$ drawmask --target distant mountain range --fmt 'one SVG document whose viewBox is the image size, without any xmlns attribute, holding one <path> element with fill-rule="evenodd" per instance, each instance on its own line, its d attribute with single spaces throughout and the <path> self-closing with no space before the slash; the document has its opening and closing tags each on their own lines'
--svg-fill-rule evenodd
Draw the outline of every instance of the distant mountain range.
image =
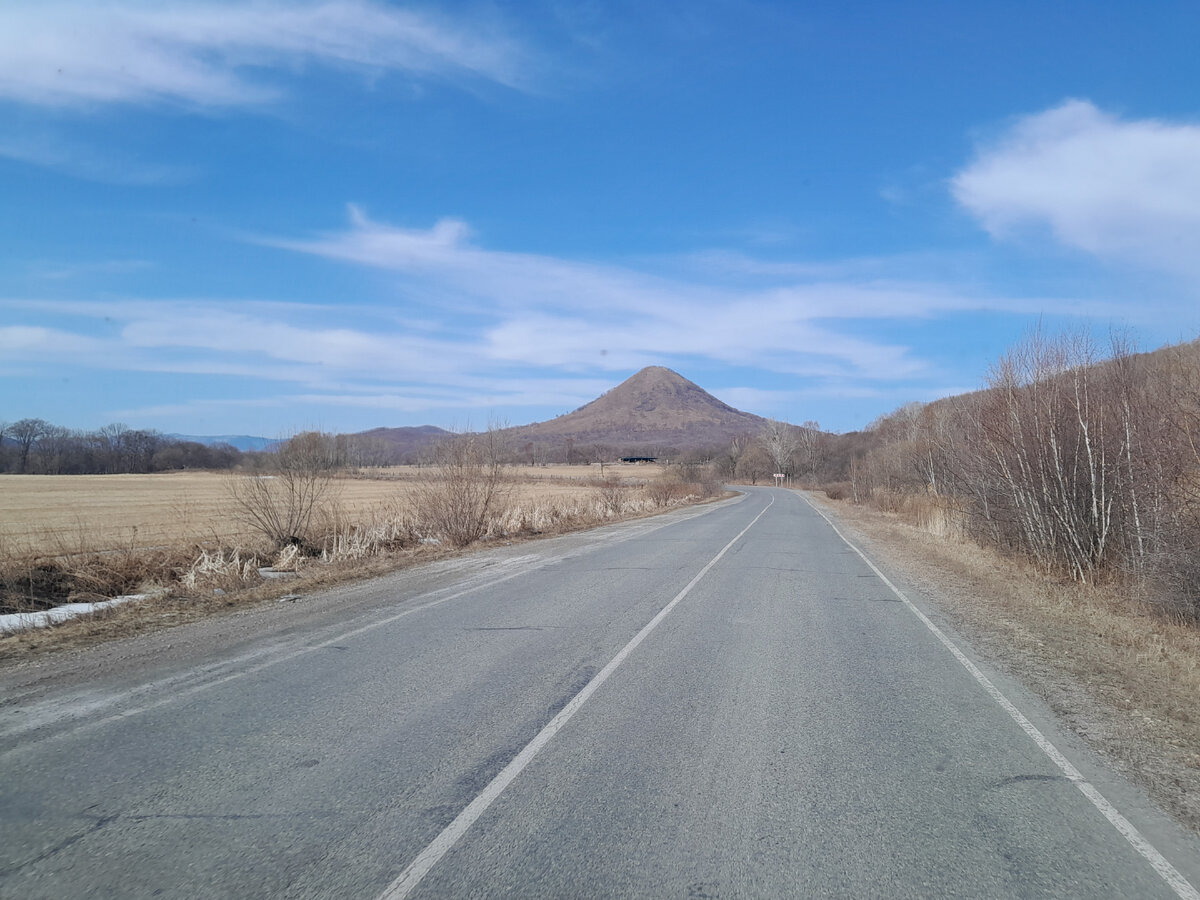
<svg viewBox="0 0 1200 900">
<path fill-rule="evenodd" d="M 246 435 L 218 435 L 214 436 L 198 435 L 170 434 L 165 436 L 174 440 L 198 443 L 207 446 L 212 446 L 218 444 L 228 444 L 242 451 L 260 451 L 272 449 L 280 442 L 276 439 Z"/>
</svg>

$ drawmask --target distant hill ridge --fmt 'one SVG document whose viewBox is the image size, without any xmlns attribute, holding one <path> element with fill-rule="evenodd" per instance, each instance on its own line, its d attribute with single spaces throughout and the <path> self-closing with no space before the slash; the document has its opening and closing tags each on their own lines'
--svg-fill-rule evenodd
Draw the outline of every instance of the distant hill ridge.
<svg viewBox="0 0 1200 900">
<path fill-rule="evenodd" d="M 611 452 L 649 453 L 676 452 L 726 444 L 739 435 L 759 433 L 768 420 L 731 407 L 672 369 L 650 365 L 571 413 L 547 421 L 505 429 L 502 433 L 517 453 L 530 444 L 552 451 L 549 458 L 558 458 L 558 451 L 570 444 L 586 457 L 585 448 L 605 448 Z M 380 427 L 356 433 L 355 437 L 372 438 L 387 446 L 395 458 L 413 462 L 430 447 L 452 436 L 453 432 L 431 425 L 399 427 Z M 243 450 L 273 449 L 279 443 L 272 439 L 242 435 L 206 436 L 170 435 L 175 438 L 209 444 L 225 442 Z"/>
</svg>

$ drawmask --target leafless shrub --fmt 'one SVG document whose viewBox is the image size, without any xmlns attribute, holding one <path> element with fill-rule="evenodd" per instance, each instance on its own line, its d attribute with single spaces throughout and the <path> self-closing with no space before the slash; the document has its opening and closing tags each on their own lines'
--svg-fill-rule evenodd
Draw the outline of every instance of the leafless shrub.
<svg viewBox="0 0 1200 900">
<path fill-rule="evenodd" d="M 848 499 L 851 495 L 852 489 L 849 482 L 840 481 L 826 484 L 823 488 L 824 492 L 829 499 L 836 500 L 843 500 Z"/>
<path fill-rule="evenodd" d="M 331 457 L 325 436 L 311 431 L 291 438 L 277 452 L 268 474 L 256 475 L 231 475 L 226 483 L 234 519 L 250 530 L 262 536 L 277 550 L 292 544 L 310 550 L 314 545 L 311 525 L 334 498 L 335 488 L 333 476 L 336 459 Z"/>
<path fill-rule="evenodd" d="M 490 521 L 504 514 L 510 486 L 504 475 L 498 429 L 491 428 L 485 433 L 459 435 L 438 445 L 434 450 L 435 472 L 426 480 L 418 498 L 419 519 L 428 524 L 430 530 L 457 547 L 465 547 L 483 537 L 488 530 Z"/>
<path fill-rule="evenodd" d="M 718 495 L 723 488 L 716 479 L 713 471 L 709 466 L 690 465 L 672 468 L 647 484 L 644 489 L 645 496 L 654 507 L 662 508 L 694 499 L 704 499 Z"/>
<path fill-rule="evenodd" d="M 660 477 L 648 483 L 644 490 L 646 496 L 653 506 L 657 508 L 666 507 L 681 497 L 685 489 L 682 483 L 667 477 Z"/>
</svg>

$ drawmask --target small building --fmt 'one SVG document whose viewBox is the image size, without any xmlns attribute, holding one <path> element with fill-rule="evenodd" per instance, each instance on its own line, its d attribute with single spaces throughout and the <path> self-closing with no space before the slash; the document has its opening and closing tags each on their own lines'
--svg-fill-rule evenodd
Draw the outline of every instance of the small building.
<svg viewBox="0 0 1200 900">
<path fill-rule="evenodd" d="M 621 462 L 626 463 L 653 463 L 657 461 L 657 457 L 647 456 L 626 456 L 621 458 Z"/>
</svg>

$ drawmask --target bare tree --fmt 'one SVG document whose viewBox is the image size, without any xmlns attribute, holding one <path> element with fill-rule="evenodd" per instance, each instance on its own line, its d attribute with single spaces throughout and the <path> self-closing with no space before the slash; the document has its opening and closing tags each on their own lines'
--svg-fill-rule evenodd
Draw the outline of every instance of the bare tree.
<svg viewBox="0 0 1200 900">
<path fill-rule="evenodd" d="M 10 433 L 18 448 L 18 472 L 24 474 L 27 470 L 29 458 L 32 449 L 51 427 L 49 423 L 39 418 L 24 418 L 12 424 Z"/>
<path fill-rule="evenodd" d="M 807 420 L 801 425 L 798 437 L 806 476 L 814 478 L 820 461 L 823 444 L 823 436 L 818 422 L 814 420 Z"/>
<path fill-rule="evenodd" d="M 39 472 L 45 474 L 62 474 L 71 470 L 72 458 L 79 455 L 76 451 L 84 443 L 80 434 L 62 426 L 48 425 L 34 446 L 32 454 L 36 461 L 36 467 Z"/>
<path fill-rule="evenodd" d="M 751 438 L 747 435 L 737 435 L 730 442 L 723 452 L 717 455 L 715 460 L 719 474 L 728 477 L 735 477 L 737 474 L 738 462 L 751 442 Z"/>
<path fill-rule="evenodd" d="M 749 480 L 751 484 L 757 484 L 758 480 L 770 478 L 772 470 L 772 460 L 765 449 L 759 443 L 754 443 L 746 448 L 739 456 L 734 475 L 740 479 Z"/>
<path fill-rule="evenodd" d="M 759 442 L 775 466 L 775 472 L 789 473 L 792 465 L 792 457 L 799 445 L 796 428 L 783 421 L 770 419 L 759 434 Z"/>
</svg>

